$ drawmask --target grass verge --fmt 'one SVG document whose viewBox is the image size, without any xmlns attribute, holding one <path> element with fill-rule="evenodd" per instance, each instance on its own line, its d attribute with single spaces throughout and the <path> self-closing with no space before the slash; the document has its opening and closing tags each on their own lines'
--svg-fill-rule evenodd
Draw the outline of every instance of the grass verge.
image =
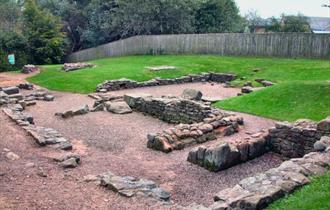
<svg viewBox="0 0 330 210">
<path fill-rule="evenodd" d="M 305 186 L 299 190 L 294 193 L 275 202 L 266 209 L 269 210 L 330 210 L 330 171 L 328 173 L 322 176 L 317 177 L 313 177 L 310 184 Z"/>
</svg>

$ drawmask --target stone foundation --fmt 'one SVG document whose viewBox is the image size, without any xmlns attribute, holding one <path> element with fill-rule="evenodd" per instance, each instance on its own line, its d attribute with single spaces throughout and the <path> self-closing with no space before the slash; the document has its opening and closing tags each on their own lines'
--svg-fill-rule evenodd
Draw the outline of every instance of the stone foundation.
<svg viewBox="0 0 330 210">
<path fill-rule="evenodd" d="M 142 179 L 138 179 L 134 177 L 126 176 L 123 177 L 115 175 L 111 172 L 107 172 L 94 178 L 88 179 L 87 180 L 95 181 L 101 184 L 100 185 L 120 194 L 121 195 L 126 197 L 141 196 L 147 197 L 151 197 L 160 201 L 170 201 L 170 194 L 162 188 L 158 187 L 156 183 L 150 180 Z"/>
<path fill-rule="evenodd" d="M 51 145 L 54 147 L 58 149 L 65 150 L 71 150 L 72 146 L 70 142 L 66 139 L 57 131 L 53 129 L 34 125 L 33 118 L 31 115 L 24 112 L 23 111 L 24 108 L 20 105 L 18 104 L 11 104 L 4 108 L 3 107 L 3 112 L 8 116 L 15 122 L 24 129 L 27 133 L 33 137 L 38 145 L 42 146 Z"/>
<path fill-rule="evenodd" d="M 219 114 L 212 117 L 204 119 L 204 121 L 199 123 L 189 124 L 181 124 L 169 129 L 159 133 L 155 134 L 149 134 L 147 146 L 150 148 L 168 153 L 174 150 L 179 150 L 185 147 L 190 145 L 203 143 L 217 138 L 217 135 L 231 135 L 236 132 L 238 132 L 239 126 L 241 124 L 243 124 L 243 119 L 237 117 L 233 115 L 229 116 L 227 114 L 217 113 Z"/>
<path fill-rule="evenodd" d="M 166 122 L 177 124 L 180 123 L 186 123 L 188 124 L 196 122 L 201 122 L 206 118 L 212 115 L 213 111 L 211 107 L 200 102 L 180 98 L 172 97 L 167 97 L 159 98 L 150 96 L 152 95 L 136 94 L 126 94 L 124 97 L 125 102 L 134 110 L 145 113 L 152 116 L 160 119 Z"/>
<path fill-rule="evenodd" d="M 213 82 L 224 83 L 230 81 L 232 81 L 236 79 L 236 75 L 232 74 L 218 73 L 205 73 L 198 75 L 194 75 L 192 74 L 187 76 L 183 76 L 178 78 L 172 79 L 167 79 L 157 78 L 147 81 L 143 82 L 139 82 L 132 80 L 124 78 L 118 80 L 114 80 L 106 81 L 101 84 L 100 83 L 97 87 L 97 92 L 116 91 L 114 90 L 129 89 L 143 87 L 155 86 L 166 85 L 178 84 L 196 82 L 204 82 L 208 81 Z"/>
<path fill-rule="evenodd" d="M 310 152 L 314 151 L 314 143 L 320 140 L 321 136 L 330 134 L 330 117 L 318 123 L 308 120 L 299 120 L 294 123 L 282 122 L 277 123 L 274 128 L 269 129 L 269 135 L 266 137 L 273 151 L 282 155 L 289 158 L 294 158 L 301 157 Z"/>
<path fill-rule="evenodd" d="M 96 66 L 96 65 L 88 63 L 65 63 L 62 68 L 65 72 L 73 71 L 86 68 L 92 68 Z"/>
<path fill-rule="evenodd" d="M 214 147 L 207 148 L 202 146 L 191 151 L 189 153 L 187 160 L 192 163 L 203 167 L 211 171 L 217 172 L 228 168 L 241 163 L 251 160 L 264 154 L 269 151 L 267 147 L 267 141 L 263 138 L 258 138 L 260 139 L 255 139 L 244 142 L 244 143 L 240 142 L 234 143 L 236 144 L 222 142 L 218 145 Z"/>
</svg>

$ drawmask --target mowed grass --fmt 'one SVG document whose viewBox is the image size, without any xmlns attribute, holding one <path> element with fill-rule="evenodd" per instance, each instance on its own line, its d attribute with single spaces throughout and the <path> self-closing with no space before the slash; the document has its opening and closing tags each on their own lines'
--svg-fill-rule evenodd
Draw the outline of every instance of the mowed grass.
<svg viewBox="0 0 330 210">
<path fill-rule="evenodd" d="M 330 81 L 307 81 L 299 82 L 293 81 L 295 82 L 285 82 L 240 97 L 237 97 L 215 103 L 215 106 L 224 109 L 243 112 L 275 119 L 280 120 L 294 121 L 301 118 L 305 119 L 320 120 L 330 116 Z"/>
<path fill-rule="evenodd" d="M 139 81 L 145 81 L 156 77 L 171 78 L 186 75 L 190 73 L 197 73 L 213 71 L 217 72 L 236 73 L 240 78 L 244 76 L 244 80 L 238 80 L 232 83 L 238 85 L 248 81 L 252 81 L 256 78 L 261 78 L 270 80 L 276 82 L 313 80 L 321 80 L 330 79 L 330 61 L 317 60 L 295 59 L 264 58 L 242 57 L 227 57 L 211 55 L 164 55 L 160 56 L 133 56 L 109 58 L 92 61 L 90 61 L 98 66 L 92 69 L 87 69 L 70 72 L 63 72 L 60 65 L 42 66 L 42 73 L 28 79 L 29 81 L 47 88 L 53 90 L 81 93 L 89 93 L 95 91 L 97 84 L 101 83 L 105 80 L 127 78 Z M 155 66 L 160 66 L 163 65 L 169 65 L 177 67 L 177 70 L 154 72 L 149 71 L 146 67 Z M 261 70 L 255 73 L 253 70 L 257 68 Z"/>
<path fill-rule="evenodd" d="M 312 182 L 308 185 L 303 187 L 303 188 L 288 196 L 275 202 L 266 209 L 269 210 L 330 210 L 330 172 L 329 172 L 323 176 L 317 177 L 312 178 Z"/>
</svg>

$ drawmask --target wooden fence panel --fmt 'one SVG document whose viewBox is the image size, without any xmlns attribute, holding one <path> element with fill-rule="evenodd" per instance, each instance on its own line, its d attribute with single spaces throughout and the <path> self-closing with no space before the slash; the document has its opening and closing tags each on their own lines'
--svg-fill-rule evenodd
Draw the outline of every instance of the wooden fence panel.
<svg viewBox="0 0 330 210">
<path fill-rule="evenodd" d="M 223 34 L 194 34 L 162 35 L 137 36 L 109 43 L 93 48 L 83 50 L 70 54 L 67 59 L 68 62 L 72 62 L 85 61 L 115 56 L 159 54 L 211 54 L 226 55 L 249 56 L 269 56 L 291 58 L 307 58 L 330 59 L 330 34 L 292 33 L 277 33 L 261 34 L 225 33 Z"/>
</svg>

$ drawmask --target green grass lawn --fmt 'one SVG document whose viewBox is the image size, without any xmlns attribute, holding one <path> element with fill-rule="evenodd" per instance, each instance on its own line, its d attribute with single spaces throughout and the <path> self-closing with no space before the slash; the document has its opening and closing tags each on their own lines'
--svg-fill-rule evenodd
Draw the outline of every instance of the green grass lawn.
<svg viewBox="0 0 330 210">
<path fill-rule="evenodd" d="M 239 97 L 237 97 L 215 103 L 215 106 L 224 109 L 249 113 L 275 119 L 281 120 L 294 121 L 301 118 L 317 120 L 323 119 L 330 115 L 330 81 L 305 81 L 301 82 L 286 82 L 270 87 Z"/>
<path fill-rule="evenodd" d="M 244 81 L 238 80 L 233 84 L 240 84 L 246 81 L 261 78 L 267 79 L 276 82 L 280 82 L 296 80 L 300 81 L 309 80 L 319 80 L 330 79 L 330 61 L 295 59 L 261 58 L 241 57 L 226 57 L 210 55 L 185 55 L 177 56 L 173 55 L 167 56 L 133 56 L 109 58 L 98 60 L 90 62 L 97 65 L 96 68 L 70 72 L 63 72 L 60 65 L 43 66 L 43 71 L 39 74 L 29 79 L 29 81 L 53 90 L 81 93 L 89 93 L 95 91 L 97 84 L 101 83 L 105 80 L 118 79 L 123 77 L 140 81 L 148 80 L 156 77 L 171 78 L 189 74 L 190 73 L 197 73 L 210 71 L 221 72 L 231 72 L 236 74 L 240 77 L 247 77 Z M 154 72 L 150 72 L 146 67 L 153 66 L 159 66 L 162 65 L 169 65 L 176 66 L 179 70 Z M 260 68 L 261 72 L 255 73 L 252 71 L 256 68 Z"/>
<path fill-rule="evenodd" d="M 326 175 L 312 178 L 312 182 L 308 185 L 303 187 L 303 188 L 288 196 L 275 202 L 266 209 L 269 210 L 330 210 L 330 171 Z"/>
</svg>

